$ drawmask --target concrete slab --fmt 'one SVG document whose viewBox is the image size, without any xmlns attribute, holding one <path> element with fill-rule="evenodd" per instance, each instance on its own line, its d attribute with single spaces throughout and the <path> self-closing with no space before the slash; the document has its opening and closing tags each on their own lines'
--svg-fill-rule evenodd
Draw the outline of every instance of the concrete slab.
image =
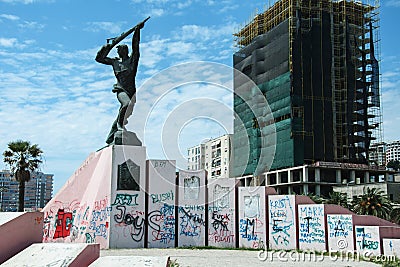
<svg viewBox="0 0 400 267">
<path fill-rule="evenodd" d="M 0 212 L 0 264 L 4 262 L 32 244 L 35 243 L 40 243 L 42 239 L 43 219 L 43 212 L 38 212 Z"/>
<path fill-rule="evenodd" d="M 100 254 L 100 244 L 59 243 L 41 243 L 39 244 L 34 244 L 19 253 L 1 265 L 5 267 L 26 266 L 32 267 L 41 266 L 63 266 L 76 267 L 87 266 L 96 260 Z"/>
<path fill-rule="evenodd" d="M 349 259 L 350 260 L 326 256 L 322 257 L 317 255 L 316 259 L 305 256 L 304 261 L 301 255 L 292 254 L 288 253 L 268 252 L 268 256 L 262 254 L 259 260 L 259 250 L 250 251 L 246 250 L 231 250 L 215 249 L 213 250 L 205 249 L 132 249 L 120 249 L 116 250 L 101 250 L 101 257 L 122 255 L 127 256 L 133 255 L 148 256 L 169 256 L 171 261 L 177 263 L 180 267 L 195 266 L 220 267 L 222 266 L 226 267 L 247 266 L 255 267 L 260 266 L 289 267 L 350 267 L 377 267 L 381 265 L 365 261 Z"/>
<path fill-rule="evenodd" d="M 141 267 L 168 267 L 169 257 L 167 256 L 162 257 L 150 256 L 107 256 L 105 257 L 101 257 L 89 266 L 92 267 L 111 267 L 115 266 L 118 267 L 122 266 Z"/>
</svg>

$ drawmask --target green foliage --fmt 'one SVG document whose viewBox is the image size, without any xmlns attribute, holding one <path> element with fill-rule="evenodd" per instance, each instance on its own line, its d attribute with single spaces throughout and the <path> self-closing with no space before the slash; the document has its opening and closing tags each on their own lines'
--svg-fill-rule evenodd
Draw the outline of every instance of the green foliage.
<svg viewBox="0 0 400 267">
<path fill-rule="evenodd" d="M 397 171 L 400 170 L 400 161 L 396 160 L 392 160 L 387 163 L 387 168 L 391 168 Z"/>
<path fill-rule="evenodd" d="M 393 207 L 390 213 L 390 217 L 391 221 L 395 223 L 400 224 L 400 208 L 398 205 L 397 207 Z"/>
<path fill-rule="evenodd" d="M 345 193 L 338 192 L 332 191 L 334 192 L 329 193 L 329 199 L 327 199 L 325 203 L 328 204 L 334 204 L 339 205 L 345 208 L 349 208 L 348 202 L 347 199 L 347 194 Z"/>
<path fill-rule="evenodd" d="M 326 202 L 326 200 L 320 196 L 318 196 L 312 193 L 309 193 L 305 196 L 307 196 L 313 201 L 317 204 L 324 204 L 322 203 Z"/>
<path fill-rule="evenodd" d="M 384 195 L 382 190 L 375 188 L 364 187 L 364 194 L 360 196 L 354 196 L 351 204 L 351 208 L 356 214 L 363 215 L 371 215 L 376 216 L 383 219 L 388 219 L 392 208 L 392 206 L 389 200 L 386 195 Z"/>
<path fill-rule="evenodd" d="M 19 182 L 19 207 L 18 211 L 24 211 L 24 200 L 25 182 L 29 181 L 31 177 L 30 173 L 37 170 L 42 162 L 42 155 L 43 151 L 39 148 L 37 144 L 32 145 L 27 141 L 17 140 L 8 144 L 8 148 L 3 154 L 4 158 L 4 162 L 9 165 L 11 173 L 13 174 L 15 179 Z"/>
</svg>

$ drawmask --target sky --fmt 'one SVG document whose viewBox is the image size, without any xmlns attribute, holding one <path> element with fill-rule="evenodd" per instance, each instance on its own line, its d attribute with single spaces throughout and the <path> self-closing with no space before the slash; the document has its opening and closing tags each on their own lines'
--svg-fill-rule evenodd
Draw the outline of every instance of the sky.
<svg viewBox="0 0 400 267">
<path fill-rule="evenodd" d="M 136 131 L 147 148 L 148 158 L 161 159 L 175 157 L 180 168 L 185 168 L 186 149 L 206 139 L 232 132 L 232 101 L 228 75 L 232 75 L 232 55 L 235 51 L 233 33 L 266 7 L 269 1 L 203 0 L 83 0 L 0 0 L 0 150 L 5 151 L 8 142 L 20 139 L 29 141 L 40 146 L 44 152 L 44 163 L 40 171 L 54 174 L 54 195 L 90 153 L 104 147 L 106 137 L 118 111 L 119 103 L 111 90 L 115 80 L 111 67 L 94 62 L 95 54 L 108 38 L 117 36 L 126 31 L 148 16 L 152 16 L 141 32 L 140 59 L 136 83 L 138 88 L 137 104 L 126 128 Z M 400 106 L 400 72 L 399 31 L 396 17 L 400 11 L 400 0 L 381 1 L 380 18 L 380 36 L 384 141 L 400 140 L 400 116 L 398 110 Z M 194 77 L 187 81 L 179 77 L 187 77 L 201 69 L 205 83 Z M 188 64 L 194 61 L 210 62 L 205 65 Z M 176 75 L 180 83 L 174 84 L 173 79 Z M 5 170 L 6 166 L 1 162 L 0 166 Z M 130 38 L 124 42 L 129 44 Z"/>
</svg>

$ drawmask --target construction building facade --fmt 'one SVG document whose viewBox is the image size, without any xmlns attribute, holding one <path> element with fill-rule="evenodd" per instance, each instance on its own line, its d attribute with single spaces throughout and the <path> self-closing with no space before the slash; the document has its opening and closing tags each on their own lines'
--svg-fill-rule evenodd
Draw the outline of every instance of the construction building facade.
<svg viewBox="0 0 400 267">
<path fill-rule="evenodd" d="M 266 121 L 261 118 L 254 118 L 243 100 L 235 94 L 234 99 L 234 107 L 236 115 L 234 126 L 235 134 L 233 138 L 234 176 L 252 175 L 256 176 L 271 171 L 315 164 L 321 162 L 353 163 L 368 167 L 371 143 L 382 141 L 382 119 L 380 110 L 378 29 L 379 25 L 379 1 L 321 0 L 281 0 L 275 2 L 263 12 L 257 15 L 235 34 L 238 50 L 233 57 L 234 68 L 248 76 L 263 93 L 273 114 L 273 121 Z M 271 124 L 275 125 L 276 135 L 275 157 L 270 166 L 264 166 L 261 170 L 256 168 L 264 145 L 259 139 L 270 131 Z M 239 140 L 243 136 L 239 132 L 239 124 L 254 120 L 258 122 L 245 124 L 251 152 L 244 173 L 240 173 L 239 152 L 245 144 Z M 235 83 L 233 88 L 240 88 L 241 84 Z M 339 179 L 335 177 L 332 182 L 336 183 Z"/>
</svg>

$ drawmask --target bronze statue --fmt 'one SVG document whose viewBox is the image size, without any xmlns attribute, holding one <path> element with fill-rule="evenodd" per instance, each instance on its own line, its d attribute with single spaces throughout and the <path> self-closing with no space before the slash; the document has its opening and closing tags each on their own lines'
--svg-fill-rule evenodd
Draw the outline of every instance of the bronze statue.
<svg viewBox="0 0 400 267">
<path fill-rule="evenodd" d="M 107 144 L 126 144 L 122 140 L 122 136 L 125 135 L 125 141 L 128 134 L 133 135 L 137 140 L 133 141 L 133 145 L 141 145 L 135 134 L 130 132 L 126 131 L 125 126 L 127 123 L 127 119 L 132 113 L 133 106 L 136 102 L 136 92 L 135 79 L 137 71 L 140 52 L 139 54 L 140 31 L 144 26 L 145 22 L 151 17 L 149 17 L 126 32 L 122 33 L 119 37 L 107 39 L 107 44 L 103 46 L 98 52 L 95 60 L 100 63 L 112 66 L 117 82 L 113 87 L 112 92 L 117 93 L 117 98 L 121 104 L 118 115 L 112 126 L 106 141 Z M 111 50 L 111 49 L 132 33 L 134 32 L 132 40 L 132 52 L 129 56 L 128 45 L 122 44 L 117 46 L 117 52 L 119 57 L 113 58 L 107 57 Z M 132 101 L 132 105 L 128 104 Z"/>
</svg>

